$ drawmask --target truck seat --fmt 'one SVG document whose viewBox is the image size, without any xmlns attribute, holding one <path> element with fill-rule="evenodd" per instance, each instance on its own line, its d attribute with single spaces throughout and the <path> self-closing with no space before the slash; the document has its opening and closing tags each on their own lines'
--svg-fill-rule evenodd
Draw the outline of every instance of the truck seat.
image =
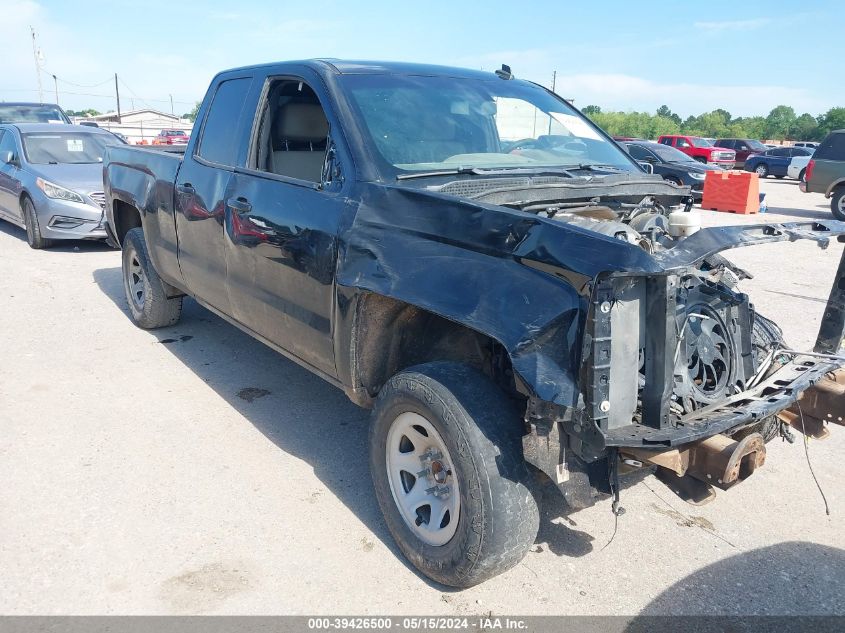
<svg viewBox="0 0 845 633">
<path fill-rule="evenodd" d="M 325 158 L 328 133 L 328 123 L 320 104 L 300 103 L 287 103 L 279 109 L 273 124 L 273 132 L 271 160 L 271 171 L 276 174 L 319 183 Z"/>
</svg>

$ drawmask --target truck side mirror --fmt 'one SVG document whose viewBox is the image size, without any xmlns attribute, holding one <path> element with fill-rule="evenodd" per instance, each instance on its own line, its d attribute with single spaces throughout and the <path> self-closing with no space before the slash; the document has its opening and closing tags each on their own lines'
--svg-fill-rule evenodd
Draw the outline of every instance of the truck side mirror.
<svg viewBox="0 0 845 633">
<path fill-rule="evenodd" d="M 15 157 L 14 152 L 10 151 L 5 151 L 0 154 L 0 160 L 3 164 L 7 164 L 16 165 L 17 161 Z"/>
</svg>

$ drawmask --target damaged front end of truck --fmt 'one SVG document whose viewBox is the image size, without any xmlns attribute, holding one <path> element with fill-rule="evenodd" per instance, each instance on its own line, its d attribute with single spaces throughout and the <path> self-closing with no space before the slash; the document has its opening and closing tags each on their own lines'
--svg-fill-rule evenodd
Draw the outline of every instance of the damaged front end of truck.
<svg viewBox="0 0 845 633">
<path fill-rule="evenodd" d="M 800 418 L 789 418 L 793 406 L 812 386 L 843 378 L 835 373 L 845 362 L 841 349 L 845 319 L 845 259 L 840 261 L 814 352 L 800 353 L 789 348 L 775 322 L 758 312 L 740 285 L 751 274 L 732 264 L 723 254 L 731 249 L 781 241 L 812 240 L 823 248 L 845 236 L 845 223 L 834 221 L 720 227 L 696 230 L 689 191 L 647 174 L 506 175 L 449 180 L 426 186 L 365 186 L 344 247 L 339 284 L 436 316 L 485 337 L 508 355 L 509 367 L 500 383 L 525 401 L 523 458 L 554 481 L 572 508 L 589 507 L 626 468 L 657 467 L 660 475 L 671 473 L 670 486 L 691 499 L 712 496 L 711 486 L 728 488 L 764 463 L 766 441 Z M 379 381 L 360 379 L 373 366 L 382 366 L 384 354 L 362 351 L 354 344 L 357 376 L 352 396 L 360 401 L 377 392 Z M 820 403 L 840 415 L 804 416 L 805 425 L 815 428 L 814 420 L 841 421 L 845 397 Z M 368 329 L 399 329 L 405 321 L 398 310 Z M 492 362 L 495 376 L 502 362 L 479 356 L 477 366 Z M 404 338 L 397 332 L 386 336 L 392 350 Z M 465 346 L 446 345 L 462 363 Z M 424 350 L 413 357 L 414 363 L 429 360 Z"/>
<path fill-rule="evenodd" d="M 553 403 L 533 395 L 529 397 L 526 418 L 528 432 L 523 441 L 525 459 L 549 476 L 574 509 L 594 504 L 596 489 L 618 495 L 618 475 L 645 467 L 656 467 L 657 475 L 685 500 L 699 504 L 715 497 L 714 486 L 725 490 L 753 474 L 765 462 L 765 442 L 780 434 L 789 435 L 788 424 L 807 434 L 824 435 L 824 422 L 845 424 L 845 356 L 841 347 L 845 330 L 845 251 L 840 260 L 813 351 L 795 351 L 787 345 L 777 324 L 756 311 L 748 296 L 738 289 L 739 282 L 751 275 L 720 255 L 729 249 L 779 241 L 814 240 L 823 250 L 833 241 L 845 242 L 845 223 L 832 221 L 703 228 L 687 236 L 665 230 L 664 216 L 653 203 L 630 205 L 641 212 L 618 216 L 609 234 L 645 249 L 654 267 L 648 273 L 634 268 L 596 275 L 589 285 L 589 301 L 579 354 L 577 398 L 569 404 Z M 582 226 L 584 214 L 595 216 L 596 207 L 610 203 L 565 209 Z"/>
</svg>

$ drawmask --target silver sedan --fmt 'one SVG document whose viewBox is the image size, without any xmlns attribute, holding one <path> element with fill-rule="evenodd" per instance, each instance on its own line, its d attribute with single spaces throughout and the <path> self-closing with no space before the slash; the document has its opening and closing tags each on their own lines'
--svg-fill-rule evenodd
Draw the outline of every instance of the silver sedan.
<svg viewBox="0 0 845 633">
<path fill-rule="evenodd" d="M 107 132 L 98 129 L 64 124 L 22 124 L 0 125 L 0 217 L 26 229 L 27 241 L 32 248 L 46 248 L 56 240 L 103 239 L 107 236 L 102 225 L 104 201 L 102 178 L 102 158 L 106 146 L 120 144 L 119 140 Z"/>
</svg>

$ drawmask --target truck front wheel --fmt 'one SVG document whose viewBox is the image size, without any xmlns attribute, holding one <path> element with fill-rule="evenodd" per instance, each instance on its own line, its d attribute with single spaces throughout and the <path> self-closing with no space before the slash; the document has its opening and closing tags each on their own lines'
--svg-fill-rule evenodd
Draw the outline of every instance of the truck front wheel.
<svg viewBox="0 0 845 633">
<path fill-rule="evenodd" d="M 505 394 L 484 375 L 467 366 L 449 362 L 433 362 L 407 369 L 394 376 L 379 393 L 370 432 L 370 465 L 376 496 L 392 536 L 411 563 L 429 578 L 448 586 L 465 587 L 473 586 L 518 564 L 536 538 L 540 516 L 531 488 L 531 477 L 521 451 L 522 422 L 519 413 Z"/>
<path fill-rule="evenodd" d="M 163 283 L 150 261 L 142 228 L 138 227 L 127 232 L 123 242 L 122 264 L 125 293 L 133 322 L 142 329 L 152 329 L 174 325 L 180 319 L 182 306 L 182 297 L 167 298 Z"/>
</svg>

